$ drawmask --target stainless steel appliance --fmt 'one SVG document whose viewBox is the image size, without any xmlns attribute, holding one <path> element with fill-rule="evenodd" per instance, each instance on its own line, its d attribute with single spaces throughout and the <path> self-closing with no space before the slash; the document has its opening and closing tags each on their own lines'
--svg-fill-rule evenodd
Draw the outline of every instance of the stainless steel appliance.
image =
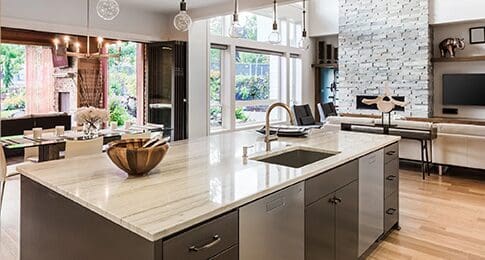
<svg viewBox="0 0 485 260">
<path fill-rule="evenodd" d="M 299 183 L 280 191 L 270 195 L 245 206 L 240 208 L 239 229 L 239 259 L 244 260 L 269 260 L 273 259 L 284 260 L 304 259 L 304 183 Z"/>
<path fill-rule="evenodd" d="M 383 234 L 384 224 L 384 195 L 384 151 L 380 150 L 363 157 L 359 159 L 359 248 L 358 246 L 359 257 Z"/>
</svg>

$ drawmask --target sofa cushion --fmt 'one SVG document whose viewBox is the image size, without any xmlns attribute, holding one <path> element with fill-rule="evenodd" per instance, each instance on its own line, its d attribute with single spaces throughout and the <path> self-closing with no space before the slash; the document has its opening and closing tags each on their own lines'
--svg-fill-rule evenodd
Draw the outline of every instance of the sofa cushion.
<svg viewBox="0 0 485 260">
<path fill-rule="evenodd" d="M 463 135 L 480 136 L 485 136 L 485 126 L 472 125 L 464 124 L 441 123 L 437 124 L 436 124 L 438 129 L 438 133 L 455 134 Z"/>
<path fill-rule="evenodd" d="M 399 127 L 404 128 L 421 129 L 425 129 L 427 130 L 432 128 L 433 127 L 433 123 L 427 122 L 414 121 L 404 120 L 393 120 L 395 121 L 390 122 L 395 124 Z"/>
<path fill-rule="evenodd" d="M 343 117 L 335 116 L 331 116 L 327 118 L 326 117 L 326 122 L 332 124 L 336 124 L 340 125 L 342 123 L 349 123 L 360 124 L 373 125 L 374 123 L 374 118 L 358 117 Z"/>
</svg>

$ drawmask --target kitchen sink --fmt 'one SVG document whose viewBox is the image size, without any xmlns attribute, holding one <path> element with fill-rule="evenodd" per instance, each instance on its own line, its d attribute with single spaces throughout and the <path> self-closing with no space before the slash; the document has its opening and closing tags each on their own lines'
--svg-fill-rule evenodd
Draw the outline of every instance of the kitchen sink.
<svg viewBox="0 0 485 260">
<path fill-rule="evenodd" d="M 327 151 L 306 147 L 295 147 L 281 151 L 268 155 L 252 158 L 250 159 L 254 160 L 267 163 L 281 165 L 294 168 L 300 168 L 307 165 L 318 161 L 323 160 L 338 154 L 340 152 Z"/>
</svg>

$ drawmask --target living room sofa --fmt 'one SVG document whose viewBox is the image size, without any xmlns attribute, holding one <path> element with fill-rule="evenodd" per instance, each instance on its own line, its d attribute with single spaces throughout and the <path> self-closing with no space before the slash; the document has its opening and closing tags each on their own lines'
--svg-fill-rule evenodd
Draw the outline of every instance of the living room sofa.
<svg viewBox="0 0 485 260">
<path fill-rule="evenodd" d="M 433 127 L 437 127 L 437 138 L 433 140 L 432 149 L 432 160 L 434 164 L 465 167 L 480 169 L 485 169 L 485 160 L 484 153 L 482 149 L 485 148 L 485 126 L 468 124 L 446 123 L 435 123 L 405 120 L 394 120 L 391 122 L 399 127 L 409 128 L 428 129 Z M 336 131 L 340 130 L 341 123 L 348 123 L 374 125 L 376 123 L 381 123 L 380 119 L 361 117 L 328 117 L 323 127 L 325 131 Z M 419 161 L 421 157 L 420 151 L 420 143 L 414 140 L 402 139 L 399 146 L 401 159 L 415 160 Z"/>
</svg>

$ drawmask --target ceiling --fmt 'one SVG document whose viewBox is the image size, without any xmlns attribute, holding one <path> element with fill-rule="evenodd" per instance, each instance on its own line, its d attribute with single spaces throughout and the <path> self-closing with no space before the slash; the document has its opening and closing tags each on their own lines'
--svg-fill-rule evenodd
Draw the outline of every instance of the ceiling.
<svg viewBox="0 0 485 260">
<path fill-rule="evenodd" d="M 211 16 L 230 13 L 233 9 L 234 4 L 234 0 L 186 0 L 189 14 L 193 14 L 197 17 Z M 131 7 L 136 7 L 140 9 L 149 10 L 164 14 L 175 14 L 179 9 L 180 0 L 117 0 L 120 5 L 121 9 L 125 6 Z M 253 10 L 258 8 L 271 6 L 274 0 L 239 0 L 239 5 L 241 10 Z M 299 0 L 278 0 L 278 3 L 283 4 L 294 2 L 299 2 Z"/>
</svg>

